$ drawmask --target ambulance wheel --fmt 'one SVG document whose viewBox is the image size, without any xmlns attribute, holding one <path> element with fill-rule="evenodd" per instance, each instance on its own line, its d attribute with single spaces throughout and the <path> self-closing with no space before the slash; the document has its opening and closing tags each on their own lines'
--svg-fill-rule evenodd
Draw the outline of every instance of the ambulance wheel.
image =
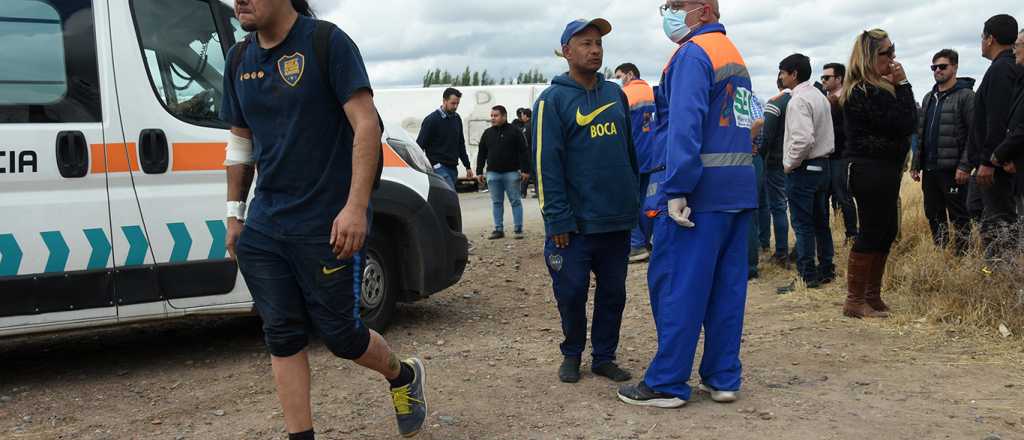
<svg viewBox="0 0 1024 440">
<path fill-rule="evenodd" d="M 362 290 L 360 300 L 360 312 L 364 325 L 378 332 L 382 332 L 391 324 L 396 308 L 397 300 L 399 295 L 398 268 L 392 253 L 385 243 L 378 239 L 371 237 L 368 243 L 362 278 Z"/>
</svg>

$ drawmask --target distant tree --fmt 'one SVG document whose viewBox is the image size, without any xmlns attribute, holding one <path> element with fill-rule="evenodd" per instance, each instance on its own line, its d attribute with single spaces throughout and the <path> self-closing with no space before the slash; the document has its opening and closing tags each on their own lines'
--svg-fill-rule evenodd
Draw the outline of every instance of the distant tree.
<svg viewBox="0 0 1024 440">
<path fill-rule="evenodd" d="M 475 86 L 479 86 L 481 85 L 480 74 L 479 72 L 474 72 L 472 76 L 472 85 Z"/>
</svg>

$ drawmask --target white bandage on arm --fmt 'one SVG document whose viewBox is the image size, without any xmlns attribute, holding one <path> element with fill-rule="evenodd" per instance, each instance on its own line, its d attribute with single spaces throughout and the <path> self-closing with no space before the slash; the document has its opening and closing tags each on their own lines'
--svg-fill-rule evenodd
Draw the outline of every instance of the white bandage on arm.
<svg viewBox="0 0 1024 440">
<path fill-rule="evenodd" d="M 225 166 L 246 165 L 253 165 L 254 163 L 252 140 L 238 136 L 230 132 L 226 150 L 226 159 L 224 163 Z"/>
</svg>

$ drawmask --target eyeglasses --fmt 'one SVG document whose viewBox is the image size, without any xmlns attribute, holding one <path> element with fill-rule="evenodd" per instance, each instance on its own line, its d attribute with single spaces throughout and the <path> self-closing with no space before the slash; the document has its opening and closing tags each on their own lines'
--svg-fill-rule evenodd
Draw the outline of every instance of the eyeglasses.
<svg viewBox="0 0 1024 440">
<path fill-rule="evenodd" d="M 884 57 L 895 58 L 895 54 L 896 48 L 894 43 L 890 48 L 882 52 L 879 52 L 878 55 Z"/>
<path fill-rule="evenodd" d="M 821 82 L 827 82 L 834 78 L 838 78 L 838 76 L 836 75 L 825 75 L 821 76 Z"/>
<path fill-rule="evenodd" d="M 934 72 L 943 71 L 947 69 L 951 65 L 947 64 L 934 64 L 936 65 L 931 65 L 931 70 Z"/>
<path fill-rule="evenodd" d="M 694 4 L 694 3 L 703 5 L 706 2 L 702 1 L 680 1 L 676 2 L 670 2 L 659 6 L 659 15 L 664 16 L 670 11 L 674 14 L 679 12 L 683 10 L 687 4 Z"/>
</svg>

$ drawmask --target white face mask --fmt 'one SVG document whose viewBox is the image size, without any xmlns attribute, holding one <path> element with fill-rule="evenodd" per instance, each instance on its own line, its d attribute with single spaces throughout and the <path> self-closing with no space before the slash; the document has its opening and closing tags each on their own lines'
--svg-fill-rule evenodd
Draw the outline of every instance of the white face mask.
<svg viewBox="0 0 1024 440">
<path fill-rule="evenodd" d="M 696 9 L 689 11 L 684 14 L 679 14 L 670 9 L 665 12 L 663 19 L 663 28 L 666 35 L 669 39 L 677 44 L 681 42 L 694 30 L 688 26 L 685 21 L 689 14 L 704 9 L 701 7 Z"/>
<path fill-rule="evenodd" d="M 623 88 L 623 83 L 621 79 L 617 78 L 609 78 L 606 80 L 615 84 L 621 88 L 622 86 Z"/>
</svg>

